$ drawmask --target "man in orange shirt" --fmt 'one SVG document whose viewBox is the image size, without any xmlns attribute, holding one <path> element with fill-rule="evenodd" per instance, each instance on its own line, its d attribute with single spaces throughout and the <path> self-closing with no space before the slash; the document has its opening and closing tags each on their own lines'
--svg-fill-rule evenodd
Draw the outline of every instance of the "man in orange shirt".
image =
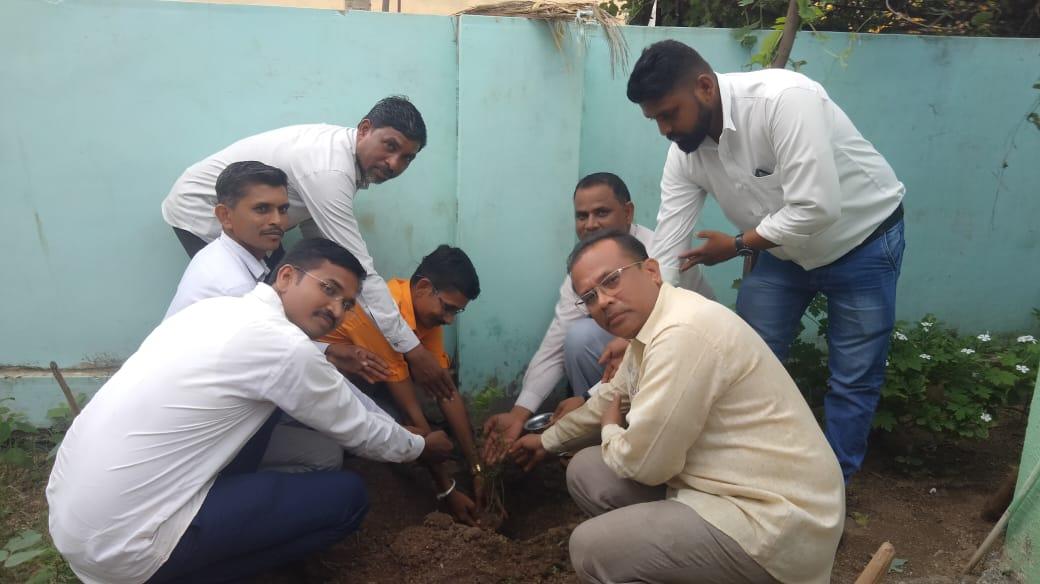
<svg viewBox="0 0 1040 584">
<path fill-rule="evenodd" d="M 422 259 L 410 280 L 392 279 L 387 282 L 388 288 L 404 319 L 424 347 L 437 357 L 445 370 L 450 366 L 450 360 L 444 349 L 442 327 L 453 323 L 455 319 L 480 292 L 479 280 L 471 261 L 461 249 L 442 245 Z M 424 414 L 404 355 L 395 351 L 372 320 L 359 306 L 355 306 L 336 330 L 320 340 L 331 345 L 326 354 L 330 361 L 345 375 L 353 379 L 360 386 L 379 392 L 385 387 L 399 412 L 398 420 L 425 436 L 432 428 Z M 463 400 L 456 389 L 448 399 L 438 398 L 438 404 L 469 466 L 478 501 L 482 498 L 483 483 L 473 433 Z M 446 501 L 449 510 L 459 522 L 476 525 L 476 503 L 459 489 L 443 463 L 429 467 L 438 491 L 437 499 Z"/>
</svg>

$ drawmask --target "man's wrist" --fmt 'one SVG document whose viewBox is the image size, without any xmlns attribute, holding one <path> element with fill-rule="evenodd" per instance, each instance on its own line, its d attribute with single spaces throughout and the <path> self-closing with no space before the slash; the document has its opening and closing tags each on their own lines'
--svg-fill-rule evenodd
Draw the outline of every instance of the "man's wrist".
<svg viewBox="0 0 1040 584">
<path fill-rule="evenodd" d="M 522 406 L 515 406 L 510 410 L 510 415 L 514 417 L 519 418 L 521 422 L 527 421 L 533 414 L 533 412 Z"/>
</svg>

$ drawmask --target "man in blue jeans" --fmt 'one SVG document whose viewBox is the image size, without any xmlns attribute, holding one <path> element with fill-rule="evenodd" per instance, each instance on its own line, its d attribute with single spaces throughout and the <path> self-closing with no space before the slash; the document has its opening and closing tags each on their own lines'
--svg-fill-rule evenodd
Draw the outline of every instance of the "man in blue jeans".
<svg viewBox="0 0 1040 584">
<path fill-rule="evenodd" d="M 818 83 L 792 71 L 773 69 L 733 74 L 716 74 L 695 50 L 677 41 L 661 41 L 645 49 L 628 80 L 627 95 L 671 142 L 663 172 L 656 238 L 649 254 L 661 261 L 663 277 L 672 282 L 680 272 L 698 264 L 711 265 L 738 257 L 757 256 L 757 262 L 744 279 L 737 298 L 737 312 L 760 334 L 780 359 L 784 360 L 803 314 L 815 293 L 828 297 L 830 389 L 825 398 L 825 433 L 840 462 L 846 481 L 860 468 L 884 376 L 884 368 L 895 317 L 895 295 L 904 246 L 902 200 L 905 188 L 886 162 Z M 703 245 L 684 251 L 708 193 L 712 194 L 729 220 L 741 231 L 733 235 L 716 231 L 697 231 Z"/>
<path fill-rule="evenodd" d="M 245 296 L 208 298 L 192 304 L 163 321 L 76 417 L 60 447 L 47 489 L 50 531 L 56 547 L 82 582 L 112 584 L 151 582 L 233 582 L 329 547 L 357 529 L 369 505 L 363 483 L 356 474 L 341 470 L 289 473 L 257 471 L 276 419 L 283 411 L 359 456 L 382 461 L 444 460 L 453 448 L 443 431 L 420 436 L 396 424 L 387 414 L 367 409 L 313 341 L 335 327 L 357 298 L 366 272 L 357 258 L 339 245 L 324 239 L 303 240 L 289 252 L 270 286 L 261 282 Z"/>
</svg>

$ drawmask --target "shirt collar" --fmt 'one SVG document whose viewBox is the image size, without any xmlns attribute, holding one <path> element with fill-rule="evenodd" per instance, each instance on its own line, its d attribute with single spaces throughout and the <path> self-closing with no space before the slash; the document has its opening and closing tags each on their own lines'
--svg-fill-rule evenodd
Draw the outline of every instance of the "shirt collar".
<svg viewBox="0 0 1040 584">
<path fill-rule="evenodd" d="M 728 130 L 735 131 L 736 129 L 733 121 L 732 112 L 733 102 L 731 82 L 725 74 L 717 74 L 716 76 L 720 94 L 720 99 L 722 107 L 723 125 L 723 130 Z"/>
<path fill-rule="evenodd" d="M 219 237 L 221 244 L 225 246 L 233 255 L 242 261 L 249 272 L 253 277 L 255 281 L 259 282 L 263 280 L 270 270 L 266 262 L 258 259 L 241 245 L 226 233 L 222 231 Z"/>
<path fill-rule="evenodd" d="M 280 297 L 276 291 L 270 286 L 264 283 L 260 283 L 245 297 L 254 297 L 266 305 L 284 315 L 284 308 Z"/>
<path fill-rule="evenodd" d="M 657 300 L 653 309 L 647 320 L 634 339 L 646 346 L 656 335 L 657 331 L 664 323 L 668 309 L 667 307 L 669 299 L 675 288 L 666 282 L 661 286 Z"/>
<path fill-rule="evenodd" d="M 370 182 L 368 181 L 357 157 L 357 128 L 349 128 L 347 134 L 347 141 L 354 159 L 355 165 L 355 183 L 358 190 L 366 189 L 370 186 Z"/>
</svg>

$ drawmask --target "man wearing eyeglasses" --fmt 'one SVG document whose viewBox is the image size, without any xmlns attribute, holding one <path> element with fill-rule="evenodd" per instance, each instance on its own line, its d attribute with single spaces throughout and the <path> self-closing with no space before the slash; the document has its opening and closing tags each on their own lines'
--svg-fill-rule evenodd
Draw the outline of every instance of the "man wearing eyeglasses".
<svg viewBox="0 0 1040 584">
<path fill-rule="evenodd" d="M 568 261 L 575 292 L 598 324 L 613 334 L 632 341 L 617 373 L 580 407 L 559 420 L 543 434 L 528 434 L 514 443 L 509 453 L 528 471 L 549 453 L 564 453 L 596 436 L 603 443 L 577 451 L 567 469 L 567 487 L 578 506 L 593 517 L 576 527 L 568 543 L 572 564 L 581 582 L 827 584 L 844 521 L 844 483 L 839 463 L 792 379 L 761 337 L 728 308 L 663 282 L 660 266 L 633 235 L 617 232 L 602 232 L 578 242 Z"/>
<path fill-rule="evenodd" d="M 401 316 L 425 348 L 438 357 L 441 366 L 447 371 L 451 361 L 444 348 L 443 327 L 454 323 L 455 319 L 480 292 L 479 278 L 470 259 L 461 249 L 441 244 L 422 260 L 409 280 L 392 278 L 387 283 Z M 397 410 L 400 421 L 424 434 L 432 430 L 424 412 L 407 361 L 386 340 L 366 313 L 355 307 L 333 333 L 320 339 L 338 350 L 327 352 L 330 360 L 346 375 L 368 390 L 389 411 Z M 483 481 L 472 429 L 463 400 L 456 390 L 447 398 L 438 398 L 437 404 L 460 447 L 472 475 L 478 501 L 482 498 Z M 471 525 L 476 523 L 476 503 L 461 490 L 444 465 L 430 467 L 438 491 L 437 500 L 445 502 L 449 511 L 460 522 Z"/>
<path fill-rule="evenodd" d="M 366 409 L 312 340 L 330 332 L 355 302 L 365 276 L 364 266 L 348 251 L 327 239 L 303 240 L 288 253 L 271 286 L 261 283 L 245 296 L 202 299 L 164 320 L 77 416 L 59 448 L 47 488 L 50 531 L 55 545 L 80 579 L 89 584 L 246 581 L 250 576 L 332 546 L 357 530 L 368 508 L 368 497 L 360 477 L 344 469 L 291 473 L 257 471 L 279 413 L 284 411 L 358 456 L 387 462 L 440 461 L 449 457 L 453 445 L 442 431 L 421 436 L 410 432 L 384 413 Z"/>
<path fill-rule="evenodd" d="M 570 277 L 564 276 L 553 318 L 537 351 L 529 363 L 522 382 L 521 391 L 511 411 L 491 416 L 484 424 L 485 437 L 498 432 L 501 440 L 486 440 L 484 459 L 490 462 L 497 461 L 505 454 L 505 448 L 521 434 L 523 423 L 539 410 L 561 379 L 566 378 L 572 396 L 558 403 L 555 413 L 557 418 L 583 403 L 596 383 L 610 379 L 628 346 L 628 340 L 617 338 L 599 326 L 576 301 Z M 572 197 L 576 235 L 579 240 L 602 230 L 620 230 L 630 233 L 649 247 L 654 239 L 654 231 L 634 222 L 635 207 L 627 186 L 618 175 L 607 172 L 597 172 L 583 177 L 576 186 Z M 697 267 L 682 274 L 681 286 L 713 299 L 715 294 Z"/>
</svg>

